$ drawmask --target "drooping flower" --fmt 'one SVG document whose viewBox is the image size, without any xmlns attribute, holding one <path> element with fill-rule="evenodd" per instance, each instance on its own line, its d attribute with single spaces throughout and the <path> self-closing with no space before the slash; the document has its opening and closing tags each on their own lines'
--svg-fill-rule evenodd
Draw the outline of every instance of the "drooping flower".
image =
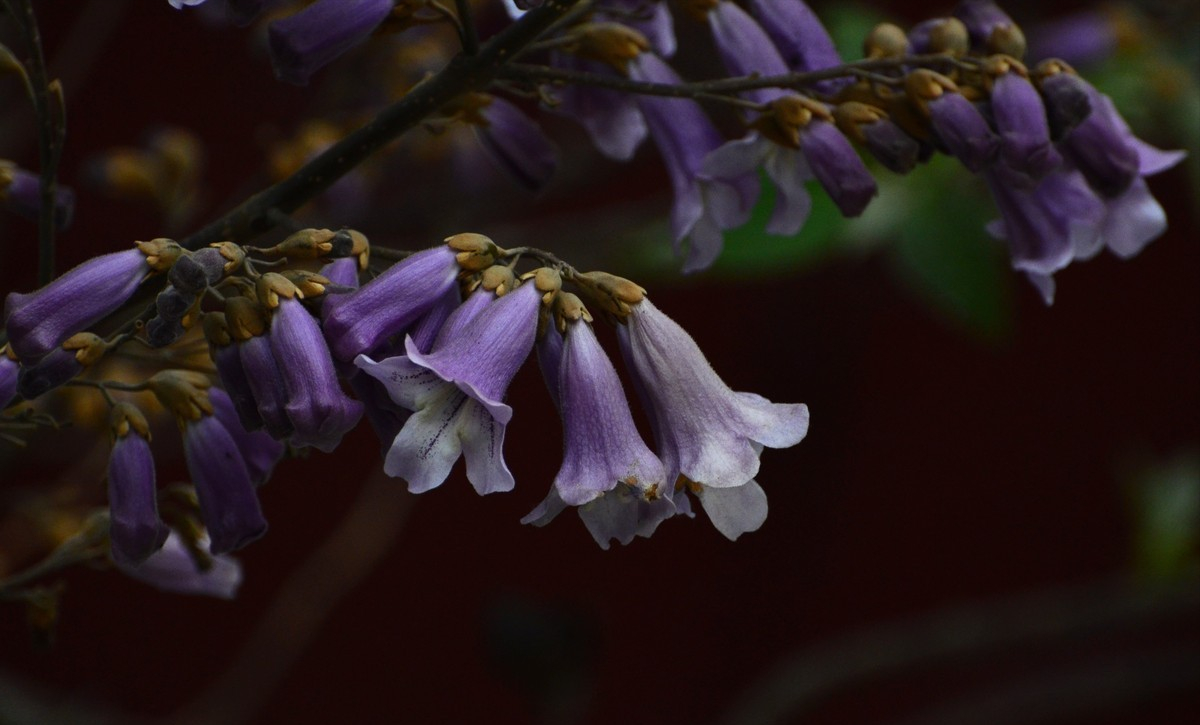
<svg viewBox="0 0 1200 725">
<path fill-rule="evenodd" d="M 670 498 L 670 486 L 661 462 L 648 448 L 637 431 L 617 373 L 585 320 L 568 323 L 565 342 L 556 329 L 547 330 L 539 349 L 539 361 L 563 421 L 564 440 L 562 464 L 547 499 L 521 521 L 544 526 L 566 506 L 578 506 L 581 518 L 598 543 L 605 549 L 613 538 L 627 545 L 635 535 L 649 536 L 660 522 L 676 513 Z"/>
<path fill-rule="evenodd" d="M 928 118 L 936 141 L 950 154 L 956 157 L 971 171 L 977 173 L 994 161 L 999 151 L 1000 141 L 979 110 L 959 92 L 956 84 L 946 76 L 926 69 L 920 69 L 907 74 L 905 83 L 906 94 Z"/>
<path fill-rule="evenodd" d="M 270 347 L 287 395 L 284 408 L 293 430 L 289 439 L 294 445 L 315 447 L 328 453 L 336 448 L 344 435 L 356 425 L 362 414 L 362 404 L 346 395 L 341 389 L 330 353 L 317 322 L 304 308 L 298 299 L 281 297 L 272 317 L 269 334 Z"/>
<path fill-rule="evenodd" d="M 98 256 L 70 270 L 40 289 L 27 294 L 10 293 L 5 300 L 5 326 L 11 348 L 20 360 L 28 364 L 34 363 L 59 346 L 70 336 L 92 325 L 118 308 L 133 295 L 142 280 L 152 271 L 166 269 L 179 253 L 179 246 L 167 240 L 140 243 L 138 248 Z"/>
<path fill-rule="evenodd" d="M 765 520 L 768 512 L 768 504 L 765 493 L 756 481 L 751 480 L 740 486 L 726 488 L 698 485 L 684 486 L 695 495 L 716 529 L 728 539 L 735 540 L 742 534 L 757 530 Z M 682 498 L 685 494 L 678 492 L 676 498 Z"/>
<path fill-rule="evenodd" d="M 606 156 L 618 161 L 629 161 L 648 133 L 646 122 L 633 95 L 614 90 L 572 83 L 558 90 L 559 103 L 556 110 L 575 119 L 585 128 L 597 149 Z M 553 58 L 554 65 L 563 69 L 615 76 L 620 75 L 610 65 L 558 52 Z"/>
<path fill-rule="evenodd" d="M 1042 178 L 1062 164 L 1063 159 L 1052 143 L 1046 109 L 1038 91 L 1024 74 L 1024 70 L 1006 61 L 1000 61 L 998 74 L 992 81 L 990 106 L 995 127 L 1000 139 L 1000 158 L 1010 168 L 1027 175 L 1035 180 Z"/>
<path fill-rule="evenodd" d="M 682 271 L 689 273 L 705 269 L 715 261 L 723 246 L 722 231 L 742 225 L 748 220 L 759 191 L 758 179 L 751 173 L 725 179 L 710 178 L 701 173 L 704 157 L 723 142 L 716 129 L 692 100 L 651 96 L 638 96 L 638 104 L 667 168 L 675 198 L 671 213 L 673 240 L 676 253 L 682 255 L 685 240 L 688 248 Z M 629 63 L 629 74 L 632 79 L 677 85 L 681 80 L 668 65 L 651 53 L 643 53 Z"/>
<path fill-rule="evenodd" d="M 480 123 L 472 123 L 476 135 L 493 160 L 505 171 L 530 191 L 540 191 L 552 178 L 558 166 L 558 151 L 539 125 L 510 102 L 495 96 L 487 96 L 488 102 L 479 109 Z"/>
<path fill-rule="evenodd" d="M 297 13 L 270 23 L 268 27 L 268 38 L 273 68 L 278 79 L 298 85 L 306 85 L 313 74 L 355 46 L 365 41 L 393 10 L 394 0 L 318 0 Z"/>
<path fill-rule="evenodd" d="M 797 444 L 807 433 L 809 414 L 804 404 L 776 404 L 756 394 L 733 392 L 716 374 L 691 336 L 646 299 L 633 306 L 626 325 L 618 329 L 620 346 L 649 412 L 656 441 L 656 448 L 671 481 L 680 475 L 701 485 L 722 488 L 742 486 L 758 474 L 761 447 L 783 448 Z"/>
<path fill-rule="evenodd" d="M 428 353 L 423 353 L 411 336 L 405 340 L 407 355 L 376 361 L 361 355 L 355 364 L 384 384 L 392 400 L 414 412 L 394 440 L 385 459 L 384 472 L 408 480 L 410 492 L 422 492 L 442 484 L 459 456 L 465 458 L 468 479 L 480 494 L 513 489 L 514 481 L 503 458 L 504 435 L 513 410 L 502 401 L 509 383 L 532 349 L 541 294 L 533 283 L 527 283 L 493 301 L 491 291 L 479 290 L 447 319 Z"/>
<path fill-rule="evenodd" d="M 444 244 L 415 254 L 394 265 L 353 293 L 345 295 L 336 308 L 326 314 L 323 329 L 331 351 L 338 360 L 351 361 L 360 353 L 370 353 L 389 337 L 401 332 L 430 310 L 453 284 L 460 270 L 453 249 Z"/>
<path fill-rule="evenodd" d="M 972 50 L 988 55 L 1000 53 L 1019 59 L 1024 55 L 1026 43 L 1023 31 L 993 0 L 961 0 L 952 12 L 967 28 L 971 42 Z"/>
<path fill-rule="evenodd" d="M 155 467 L 149 444 L 149 426 L 140 411 L 126 403 L 118 403 L 111 409 L 110 420 L 113 442 L 108 467 L 108 493 L 110 512 L 110 540 L 113 559 L 134 565 L 141 563 L 162 547 L 168 532 L 158 515 Z"/>
<path fill-rule="evenodd" d="M 213 406 L 214 415 L 229 432 L 238 448 L 252 483 L 256 486 L 260 486 L 268 480 L 275 466 L 281 459 L 286 449 L 285 445 L 271 437 L 267 432 L 259 430 L 249 431 L 244 428 L 231 398 L 225 391 L 218 388 L 211 388 L 208 393 Z"/>
<path fill-rule="evenodd" d="M 750 4 L 752 12 L 775 45 L 787 66 L 792 70 L 800 72 L 816 71 L 841 65 L 843 61 L 838 53 L 831 37 L 819 19 L 803 0 L 752 0 Z M 835 79 L 817 84 L 818 90 L 831 95 L 847 82 L 841 79 Z"/>
<path fill-rule="evenodd" d="M 208 596 L 225 599 L 233 599 L 242 581 L 242 568 L 236 559 L 218 554 L 210 554 L 208 541 L 203 539 L 198 544 L 205 558 L 203 566 L 199 563 L 177 533 L 171 530 L 162 547 L 139 565 L 134 565 L 119 559 L 114 559 L 117 568 L 128 576 L 167 592 Z"/>
<path fill-rule="evenodd" d="M 40 179 L 37 175 L 18 167 L 10 162 L 0 160 L 0 206 L 12 212 L 31 220 L 38 221 L 42 205 Z M 75 195 L 72 188 L 56 184 L 54 196 L 54 224 L 61 231 L 69 227 L 73 218 Z"/>
<path fill-rule="evenodd" d="M 718 0 L 706 14 L 717 50 L 730 76 L 739 77 L 756 75 L 766 77 L 786 74 L 789 69 L 764 30 L 748 13 L 729 0 Z M 776 88 L 764 88 L 745 92 L 746 97 L 760 103 L 767 103 L 784 94 L 783 90 Z"/>
</svg>

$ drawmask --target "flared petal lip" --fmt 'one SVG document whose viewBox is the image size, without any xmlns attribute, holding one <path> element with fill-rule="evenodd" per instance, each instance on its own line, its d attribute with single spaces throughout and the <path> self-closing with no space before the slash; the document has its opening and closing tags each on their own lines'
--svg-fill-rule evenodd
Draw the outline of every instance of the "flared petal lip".
<svg viewBox="0 0 1200 725">
<path fill-rule="evenodd" d="M 468 381 L 455 379 L 447 376 L 434 365 L 426 355 L 422 354 L 410 337 L 407 337 L 405 343 L 408 358 L 414 363 L 430 370 L 447 382 L 453 383 L 466 394 L 477 401 L 485 407 L 496 421 L 502 424 L 506 424 L 511 420 L 513 412 L 511 407 L 504 403 L 493 399 L 482 392 Z"/>
</svg>

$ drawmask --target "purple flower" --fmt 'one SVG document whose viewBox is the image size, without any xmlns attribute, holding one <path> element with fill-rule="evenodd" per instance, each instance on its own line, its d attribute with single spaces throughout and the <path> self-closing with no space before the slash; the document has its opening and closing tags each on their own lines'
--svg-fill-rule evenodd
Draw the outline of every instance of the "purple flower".
<svg viewBox="0 0 1200 725">
<path fill-rule="evenodd" d="M 335 260 L 322 267 L 319 274 L 329 280 L 333 285 L 354 290 L 360 286 L 358 277 L 359 269 L 358 260 L 354 257 L 344 257 Z M 332 292 L 328 288 L 321 302 L 321 319 L 323 323 L 337 306 L 347 298 L 348 292 Z"/>
<path fill-rule="evenodd" d="M 334 60 L 350 49 L 366 40 L 391 12 L 394 4 L 393 0 L 319 0 L 295 14 L 273 22 L 268 27 L 268 38 L 273 66 L 278 79 L 298 85 L 306 85 L 313 73 Z"/>
<path fill-rule="evenodd" d="M 40 176 L 0 160 L 0 205 L 12 212 L 31 220 L 38 221 L 42 206 L 41 199 Z M 56 184 L 54 198 L 54 224 L 61 231 L 69 227 L 73 218 L 75 195 L 71 188 Z"/>
<path fill-rule="evenodd" d="M 1082 172 L 1091 186 L 1105 196 L 1114 197 L 1123 193 L 1138 178 L 1169 167 L 1183 157 L 1179 152 L 1165 152 L 1147 146 L 1136 139 L 1108 96 L 1101 93 L 1085 81 L 1078 79 L 1088 96 L 1091 113 L 1063 137 L 1060 146 L 1067 160 Z M 1148 164 L 1156 169 L 1149 172 L 1143 171 Z"/>
<path fill-rule="evenodd" d="M 569 324 L 564 342 L 556 329 L 547 330 L 539 349 L 539 359 L 553 395 L 562 417 L 564 432 L 564 459 L 548 498 L 522 521 L 543 526 L 567 505 L 582 507 L 579 513 L 599 544 L 606 549 L 612 537 L 626 544 L 639 533 L 647 537 L 659 523 L 675 513 L 663 464 L 644 443 L 635 426 L 619 378 L 587 322 L 579 321 Z"/>
<path fill-rule="evenodd" d="M 118 559 L 113 560 L 118 569 L 127 575 L 164 591 L 175 593 L 209 596 L 225 599 L 233 599 L 242 581 L 242 570 L 240 564 L 233 558 L 221 555 L 211 556 L 203 568 L 195 559 L 177 533 L 171 531 L 162 547 L 139 565 L 133 565 Z M 208 542 L 204 540 L 199 542 L 202 549 L 208 549 Z"/>
<path fill-rule="evenodd" d="M 1062 164 L 1063 159 L 1052 144 L 1046 110 L 1040 95 L 1027 78 L 1013 69 L 994 78 L 991 96 L 991 110 L 996 129 L 1000 137 L 1000 157 L 1008 167 L 1028 175 L 1035 180 L 1040 179 Z"/>
<path fill-rule="evenodd" d="M 583 125 L 598 150 L 607 157 L 620 161 L 629 161 L 649 131 L 634 95 L 604 88 L 581 85 L 567 85 L 557 90 L 560 103 L 555 109 L 573 118 Z M 554 65 L 561 68 L 614 76 L 618 74 L 609 65 L 558 52 L 554 57 Z"/>
<path fill-rule="evenodd" d="M 108 494 L 110 510 L 110 533 L 112 559 L 134 565 L 143 562 L 163 545 L 168 533 L 158 515 L 155 469 L 149 442 L 149 429 L 145 418 L 136 408 L 124 403 L 119 403 L 112 408 L 111 423 L 114 440 L 108 466 Z"/>
<path fill-rule="evenodd" d="M 221 554 L 243 547 L 262 536 L 267 528 L 248 468 L 236 441 L 224 424 L 214 414 L 203 414 L 197 420 L 186 421 L 184 429 L 184 449 L 187 467 L 199 501 L 201 516 L 212 540 L 212 552 Z"/>
<path fill-rule="evenodd" d="M 723 63 L 731 76 L 746 76 L 757 75 L 765 77 L 784 75 L 789 69 L 764 30 L 742 8 L 727 0 L 719 0 L 708 14 L 708 19 L 715 43 Z M 759 103 L 767 103 L 784 94 L 783 90 L 776 88 L 765 88 L 746 92 L 746 96 Z"/>
<path fill-rule="evenodd" d="M 800 150 L 813 174 L 829 194 L 844 216 L 856 217 L 862 214 L 870 200 L 879 192 L 875 181 L 850 143 L 834 124 L 815 118 L 800 129 Z"/>
<path fill-rule="evenodd" d="M 777 48 L 788 68 L 795 71 L 815 71 L 841 65 L 843 61 L 837 51 L 831 37 L 815 14 L 803 0 L 751 0 L 751 10 Z M 820 82 L 816 88 L 825 93 L 834 93 L 848 81 L 841 79 Z"/>
<path fill-rule="evenodd" d="M 689 273 L 705 269 L 715 261 L 723 246 L 722 231 L 744 224 L 748 220 L 759 191 L 759 181 L 749 173 L 730 179 L 712 179 L 701 174 L 701 166 L 706 155 L 721 144 L 721 137 L 708 119 L 692 100 L 639 95 L 638 103 L 661 154 L 672 182 L 675 198 L 670 216 L 676 253 L 681 254 L 683 241 L 689 241 L 683 272 Z M 681 80 L 663 61 L 650 53 L 643 53 L 629 64 L 630 78 L 660 83 L 678 84 Z"/>
<path fill-rule="evenodd" d="M 991 0 L 961 0 L 952 13 L 966 26 L 971 40 L 972 50 L 986 54 L 1002 53 L 1019 59 L 1024 55 L 1026 42 L 1023 33 L 1013 20 Z"/>
<path fill-rule="evenodd" d="M 752 131 L 744 138 L 727 142 L 713 151 L 705 158 L 702 168 L 703 175 L 716 179 L 735 179 L 751 173 L 761 165 L 778 190 L 772 215 L 766 226 L 766 231 L 771 234 L 794 235 L 802 228 L 811 210 L 812 202 L 805 183 L 814 177 L 804 157 L 799 150 L 780 145 Z"/>
<path fill-rule="evenodd" d="M 324 332 L 330 350 L 338 360 L 351 361 L 361 353 L 369 353 L 391 336 L 403 331 L 433 307 L 444 292 L 453 285 L 460 270 L 453 251 L 446 244 L 414 254 L 390 268 L 341 301 L 334 310 L 328 312 L 324 324 Z"/>
<path fill-rule="evenodd" d="M 258 430 L 252 432 L 243 427 L 231 397 L 224 390 L 213 388 L 208 391 L 214 410 L 213 414 L 225 427 L 234 440 L 245 464 L 252 483 L 256 486 L 260 486 L 268 480 L 275 466 L 283 456 L 286 448 L 284 444 L 271 437 L 268 433 Z"/>
<path fill-rule="evenodd" d="M 649 412 L 659 455 L 671 481 L 681 474 L 697 484 L 724 488 L 742 486 L 757 475 L 761 447 L 783 448 L 797 444 L 807 433 L 809 414 L 804 404 L 775 404 L 758 395 L 731 391 L 716 374 L 690 335 L 646 300 L 634 305 L 626 325 L 618 329 L 621 348 Z"/>
<path fill-rule="evenodd" d="M 77 358 L 75 352 L 58 348 L 33 365 L 27 366 L 22 365 L 18 376 L 17 393 L 27 400 L 31 400 L 64 384 L 78 375 L 84 367 Z"/>
<path fill-rule="evenodd" d="M 11 348 L 24 363 L 34 363 L 62 344 L 68 337 L 90 326 L 121 306 L 135 292 L 141 281 L 150 271 L 145 253 L 136 248 L 96 257 L 72 269 L 37 291 L 28 294 L 10 293 L 5 300 L 5 324 Z"/>
<path fill-rule="evenodd" d="M 716 529 L 729 540 L 736 540 L 741 534 L 757 530 L 765 520 L 768 512 L 768 505 L 765 493 L 753 479 L 740 486 L 725 488 L 706 486 L 697 486 L 693 492 Z M 676 498 L 683 498 L 683 493 L 678 493 Z"/>
<path fill-rule="evenodd" d="M 946 88 L 935 97 L 927 100 L 926 105 L 935 136 L 948 153 L 954 156 L 971 171 L 977 173 L 994 161 L 999 150 L 1000 141 L 978 109 L 970 101 L 954 90 Z"/>
<path fill-rule="evenodd" d="M 271 350 L 282 378 L 287 395 L 285 410 L 293 429 L 290 440 L 294 445 L 315 447 L 329 453 L 339 444 L 343 436 L 356 425 L 362 414 L 362 404 L 346 395 L 340 387 L 332 359 L 318 324 L 297 299 L 282 299 L 274 312 L 269 335 Z"/>
<path fill-rule="evenodd" d="M 283 440 L 292 434 L 295 429 L 287 414 L 288 394 L 268 336 L 258 335 L 235 344 L 246 382 L 257 407 L 257 412 L 268 434 L 278 440 Z M 248 430 L 256 430 L 252 420 L 247 415 L 242 424 Z M 228 386 L 234 378 L 232 374 L 228 380 L 223 376 L 222 381 Z"/>
<path fill-rule="evenodd" d="M 1062 139 L 1090 115 L 1092 110 L 1090 85 L 1073 73 L 1061 70 L 1061 66 L 1051 61 L 1049 65 L 1039 66 L 1040 81 L 1039 86 L 1043 101 L 1052 138 L 1057 141 Z"/>
<path fill-rule="evenodd" d="M 503 99 L 492 96 L 489 103 L 481 109 L 480 115 L 487 125 L 473 125 L 476 135 L 494 161 L 530 191 L 540 191 L 551 179 L 558 166 L 558 153 L 556 148 L 537 124 L 514 105 Z"/>
<path fill-rule="evenodd" d="M 20 367 L 18 362 L 9 356 L 9 349 L 7 345 L 0 349 L 0 410 L 4 409 L 16 395 Z"/>
<path fill-rule="evenodd" d="M 383 383 L 394 402 L 414 411 L 396 438 L 385 460 L 385 473 L 407 479 L 410 491 L 422 492 L 442 484 L 460 455 L 465 458 L 468 479 L 480 494 L 513 489 L 514 481 L 503 459 L 504 434 L 513 410 L 501 401 L 508 385 L 532 349 L 541 294 L 532 283 L 527 283 L 492 302 L 491 293 L 477 292 L 447 319 L 428 353 L 422 353 L 411 336 L 406 341 L 407 355 L 376 361 L 361 355 L 355 364 Z"/>
</svg>

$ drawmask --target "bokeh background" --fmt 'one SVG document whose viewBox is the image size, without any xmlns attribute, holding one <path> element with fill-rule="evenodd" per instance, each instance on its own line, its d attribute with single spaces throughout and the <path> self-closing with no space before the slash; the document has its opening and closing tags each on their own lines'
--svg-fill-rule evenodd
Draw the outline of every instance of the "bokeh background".
<svg viewBox="0 0 1200 725">
<path fill-rule="evenodd" d="M 652 147 L 627 166 L 599 160 L 570 121 L 545 117 L 565 159 L 558 178 L 538 196 L 513 187 L 482 157 L 470 133 L 416 134 L 301 217 L 325 226 L 353 224 L 378 244 L 417 249 L 459 231 L 484 231 L 506 246 L 529 244 L 635 279 L 695 338 L 731 387 L 811 407 L 810 436 L 793 450 L 764 452 L 760 478 L 772 506 L 765 527 L 731 544 L 703 519 L 669 521 L 650 539 L 601 552 L 571 513 L 540 530 L 517 523 L 544 495 L 560 463 L 559 425 L 534 363 L 513 383 L 507 459 L 519 483 L 514 493 L 478 498 L 458 469 L 440 489 L 417 497 L 382 475 L 379 442 L 364 423 L 335 454 L 285 461 L 261 494 L 271 532 L 240 553 L 247 579 L 234 602 L 162 594 L 107 569 L 67 571 L 52 645 L 32 636 L 22 607 L 0 602 L 0 722 L 751 723 L 1182 723 L 1200 707 L 1200 616 L 1196 547 L 1200 484 L 1200 235 L 1197 230 L 1197 20 L 1195 10 L 1151 3 L 1127 6 L 1120 46 L 1090 70 L 1144 137 L 1162 146 L 1190 148 L 1190 161 L 1150 181 L 1172 227 L 1133 261 L 1103 256 L 1058 274 L 1059 299 L 1047 309 L 981 227 L 994 214 L 978 180 L 945 163 L 881 181 L 881 196 L 863 219 L 846 224 L 819 198 L 813 220 L 796 240 L 764 239 L 760 219 L 729 237 L 727 254 L 713 271 L 685 278 L 673 270 L 665 224 L 669 187 Z M 274 81 L 258 35 L 154 0 L 38 4 L 51 65 L 67 89 L 68 135 L 61 178 L 79 193 L 74 225 L 59 237 L 60 270 L 140 238 L 184 234 L 270 181 L 261 168 L 314 115 L 347 124 L 387 92 L 374 57 L 351 57 L 303 90 Z M 102 496 L 107 440 L 79 426 L 37 435 L 24 452 L 0 445 L 0 562 L 14 570 L 36 556 L 36 522 Z M 117 147 L 144 148 L 148 132 L 169 125 L 203 140 L 203 161 L 183 196 L 158 205 L 105 192 L 100 163 Z M 0 290 L 35 287 L 35 228 L 22 219 L 0 219 Z M 32 117 L 14 80 L 0 80 L 0 156 L 36 168 Z M 908 23 L 946 11 L 949 4 L 812 5 L 847 39 L 882 15 Z M 1085 4 L 1023 2 L 1005 6 L 1028 28 L 1084 8 Z M 155 438 L 162 482 L 184 475 L 168 426 Z M 685 57 L 703 77 L 706 40 L 680 20 Z M 399 35 L 393 53 L 417 52 Z"/>
</svg>

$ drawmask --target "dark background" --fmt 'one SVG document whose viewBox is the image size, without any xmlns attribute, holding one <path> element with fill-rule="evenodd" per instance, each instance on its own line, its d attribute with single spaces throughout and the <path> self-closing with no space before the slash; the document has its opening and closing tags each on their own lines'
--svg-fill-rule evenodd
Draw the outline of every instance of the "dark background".
<svg viewBox="0 0 1200 725">
<path fill-rule="evenodd" d="M 799 275 L 764 282 L 668 278 L 644 282 L 658 306 L 691 331 L 729 385 L 782 402 L 806 402 L 812 411 L 810 436 L 792 450 L 765 452 L 759 480 L 771 500 L 764 528 L 728 543 L 704 519 L 667 521 L 651 539 L 601 552 L 570 512 L 543 530 L 517 523 L 544 496 L 560 461 L 556 419 L 534 364 L 513 382 L 507 459 L 519 484 L 512 494 L 478 498 L 457 470 L 441 489 L 415 498 L 379 476 L 378 442 L 364 423 L 334 454 L 286 461 L 261 493 L 270 534 L 239 554 L 247 577 L 237 601 L 221 602 L 162 594 L 109 571 L 70 571 L 55 644 L 34 647 L 19 607 L 0 607 L 0 696 L 52 704 L 53 719 L 191 716 L 216 722 L 249 717 L 258 722 L 725 722 L 776 676 L 793 699 L 779 722 L 1011 722 L 1114 723 L 1180 722 L 1199 705 L 1200 641 L 1194 582 L 1154 586 L 1136 577 L 1130 491 L 1138 472 L 1195 451 L 1200 440 L 1200 262 L 1193 191 L 1182 167 L 1151 180 L 1173 226 L 1129 263 L 1105 255 L 1059 274 L 1059 298 L 1049 309 L 1018 279 L 1011 333 L 985 343 L 944 322 L 897 282 L 886 253 L 837 258 Z M 51 58 L 73 30 L 104 44 L 68 86 L 69 134 L 61 177 L 81 190 L 74 226 L 60 237 L 60 268 L 162 233 L 154 211 L 89 193 L 79 181 L 91 154 L 116 145 L 135 145 L 145 128 L 168 122 L 194 129 L 208 144 L 206 219 L 262 183 L 250 181 L 268 140 L 293 127 L 310 108 L 307 92 L 274 82 L 265 58 L 247 48 L 245 31 L 206 25 L 159 2 L 112 3 L 109 18 L 85 2 L 39 3 Z M 553 189 L 538 200 L 507 194 L 502 213 L 476 198 L 429 224 L 427 209 L 456 196 L 401 173 L 385 212 L 360 228 L 378 242 L 420 248 L 472 224 L 515 230 L 501 244 L 534 244 L 571 258 L 571 242 L 540 233 L 538 219 L 570 220 L 580 203 Z M 48 435 L 26 457 L 5 459 L 0 474 L 12 488 L 51 486 L 68 476 L 100 478 L 102 466 L 63 468 L 64 449 L 88 458 L 82 432 Z M 603 168 L 581 223 L 627 213 L 618 191 L 659 189 L 665 181 L 651 151 L 636 166 Z M 6 219 L 0 233 L 0 290 L 34 287 L 33 225 Z M 2 154 L 36 168 L 28 117 L 6 106 Z M 3 82 L 4 104 L 23 102 L 10 80 Z"/>
</svg>

